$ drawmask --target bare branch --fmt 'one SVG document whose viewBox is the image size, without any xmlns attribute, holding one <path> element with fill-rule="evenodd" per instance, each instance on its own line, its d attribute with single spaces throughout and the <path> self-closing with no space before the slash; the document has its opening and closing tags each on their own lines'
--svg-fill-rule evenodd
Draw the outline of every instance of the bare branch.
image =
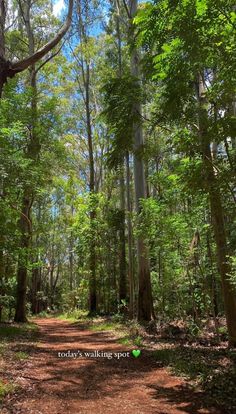
<svg viewBox="0 0 236 414">
<path fill-rule="evenodd" d="M 54 39 L 51 40 L 31 56 L 18 62 L 11 63 L 9 68 L 10 76 L 12 77 L 17 73 L 21 72 L 28 68 L 30 66 L 34 64 L 38 61 L 43 57 L 57 45 L 66 33 L 68 30 L 71 24 L 72 16 L 73 4 L 73 0 L 69 0 L 69 4 L 68 13 L 66 20 L 64 24 Z"/>
<path fill-rule="evenodd" d="M 57 51 L 51 55 L 43 62 L 42 63 L 35 71 L 36 74 L 50 61 L 56 56 L 60 53 L 61 50 L 65 43 L 65 40 L 63 43 Z"/>
<path fill-rule="evenodd" d="M 130 11 L 126 2 L 126 0 L 123 0 L 123 4 L 125 8 L 128 18 L 131 19 L 131 15 Z"/>
</svg>

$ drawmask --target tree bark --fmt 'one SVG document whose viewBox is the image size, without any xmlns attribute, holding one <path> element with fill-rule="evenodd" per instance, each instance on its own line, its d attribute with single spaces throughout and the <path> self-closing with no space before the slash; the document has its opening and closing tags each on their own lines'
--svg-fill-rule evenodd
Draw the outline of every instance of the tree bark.
<svg viewBox="0 0 236 414">
<path fill-rule="evenodd" d="M 40 271 L 41 269 L 37 267 L 33 269 L 32 274 L 32 313 L 35 314 L 39 313 L 39 300 L 37 296 L 38 291 L 42 290 L 41 289 L 41 284 Z"/>
<path fill-rule="evenodd" d="M 5 30 L 6 12 L 6 7 L 5 0 L 0 0 L 0 58 L 4 59 L 5 55 L 5 36 L 4 32 Z M 2 67 L 2 63 L 0 60 L 1 65 Z"/>
<path fill-rule="evenodd" d="M 119 271 L 120 275 L 119 280 L 119 302 L 121 306 L 123 300 L 127 300 L 126 262 L 126 250 L 125 227 L 125 191 L 124 168 L 124 157 L 122 157 L 119 174 L 120 200 L 120 211 L 119 234 Z M 120 15 L 119 4 L 117 0 L 115 1 L 116 9 L 116 34 L 118 46 L 118 75 L 120 79 L 122 76 L 122 46 L 120 26 Z M 123 305 L 120 310 L 124 311 Z"/>
<path fill-rule="evenodd" d="M 138 292 L 138 320 L 150 321 L 153 315 L 153 302 L 152 295 L 148 249 L 144 241 L 143 236 L 139 235 L 137 242 L 138 273 L 138 279 L 139 283 Z M 134 124 L 134 135 L 133 139 L 134 153 L 134 173 L 135 191 L 136 211 L 139 216 L 141 209 L 141 205 L 140 200 L 146 198 L 146 188 L 144 167 L 144 163 L 141 154 L 144 142 L 142 125 L 139 123 Z M 139 57 L 137 49 L 134 43 L 135 39 L 133 34 L 134 28 L 131 20 L 132 45 L 131 62 L 131 75 L 137 79 L 139 83 Z M 130 0 L 130 15 L 132 19 L 136 16 L 138 0 Z M 141 104 L 135 101 L 134 104 L 133 109 L 135 113 L 141 114 L 142 112 Z"/>
<path fill-rule="evenodd" d="M 20 241 L 20 250 L 17 274 L 17 288 L 15 320 L 17 322 L 27 322 L 26 309 L 27 272 L 29 256 L 29 250 L 31 242 L 31 228 L 32 224 L 30 215 L 34 197 L 32 189 L 27 184 L 23 191 L 22 212 L 19 222 L 19 228 L 21 236 Z M 35 65 L 32 65 L 29 70 L 30 74 L 30 86 L 32 91 L 31 106 L 30 138 L 27 150 L 27 157 L 33 161 L 31 162 L 37 162 L 40 151 L 40 143 L 35 128 L 37 117 L 37 89 Z M 32 2 L 28 1 L 24 5 L 24 9 L 21 10 L 25 23 L 28 41 L 29 54 L 33 56 L 35 46 L 34 41 L 34 37 L 30 19 L 31 3 Z"/>
<path fill-rule="evenodd" d="M 128 215 L 127 219 L 128 225 L 128 249 L 129 267 L 128 265 L 129 273 L 129 316 L 132 320 L 133 319 L 135 314 L 135 283 L 134 276 L 133 243 L 132 226 L 131 217 L 132 210 L 130 190 L 131 185 L 130 180 L 130 169 L 129 154 L 127 151 L 126 156 L 126 193 L 127 205 Z"/>
<path fill-rule="evenodd" d="M 90 217 L 91 239 L 90 244 L 89 267 L 90 271 L 89 282 L 89 312 L 91 315 L 97 312 L 97 292 L 96 269 L 96 250 L 94 226 L 96 217 L 96 210 L 94 197 L 95 191 L 95 171 L 94 162 L 93 139 L 92 124 L 91 120 L 90 95 L 90 64 L 89 57 L 85 56 L 86 57 L 81 59 L 81 67 L 83 83 L 86 118 L 86 123 L 89 157 L 89 182 L 90 204 Z M 81 0 L 77 0 L 77 4 L 78 22 L 79 22 L 78 29 L 81 43 L 88 48 L 88 43 L 87 26 L 89 19 L 88 11 L 89 12 L 88 0 L 86 1 L 82 10 Z"/>
<path fill-rule="evenodd" d="M 205 96 L 205 82 L 202 74 L 199 74 L 198 89 L 199 113 L 199 136 L 202 148 L 203 165 L 205 176 L 206 184 L 209 196 L 214 234 L 216 243 L 218 264 L 219 270 L 221 277 L 223 295 L 229 338 L 229 344 L 236 347 L 236 293 L 229 280 L 229 275 L 231 271 L 231 267 L 228 259 L 229 253 L 227 245 L 224 217 L 220 185 L 219 181 L 215 173 L 213 163 L 209 135 L 207 129 L 207 102 Z"/>
<path fill-rule="evenodd" d="M 30 214 L 31 204 L 31 198 L 25 192 L 22 203 L 22 212 L 21 216 L 19 220 L 19 230 L 21 235 L 19 247 L 20 247 L 18 262 L 17 277 L 16 301 L 16 305 L 15 316 L 14 318 L 15 322 L 27 322 L 26 309 L 27 278 L 28 256 L 30 244 L 31 222 Z"/>
<path fill-rule="evenodd" d="M 69 283 L 70 291 L 72 291 L 74 286 L 75 286 L 75 282 L 73 277 L 74 275 L 74 251 L 73 253 L 74 247 L 74 239 L 72 230 L 71 230 L 69 242 Z M 71 215 L 73 219 L 74 211 L 74 207 L 72 203 L 71 206 Z"/>
<path fill-rule="evenodd" d="M 41 265 L 39 268 L 38 266 L 33 268 L 32 273 L 31 293 L 31 297 L 32 313 L 35 314 L 39 313 L 40 303 L 38 296 L 38 293 L 41 289 Z M 37 210 L 37 223 L 40 223 L 41 219 L 41 206 L 39 203 Z M 40 245 L 40 235 L 37 234 L 36 237 L 35 241 L 35 245 L 36 249 L 38 249 Z M 40 258 L 40 253 L 37 253 L 35 257 L 35 261 L 38 263 L 40 261 L 41 257 Z"/>
<path fill-rule="evenodd" d="M 90 83 L 90 68 L 89 63 L 86 63 L 86 71 L 85 94 L 86 115 L 87 129 L 87 133 L 89 152 L 90 179 L 89 186 L 90 196 L 92 196 L 91 203 L 90 219 L 92 236 L 91 238 L 90 251 L 90 270 L 89 293 L 89 310 L 91 314 L 97 312 L 97 303 L 96 280 L 96 251 L 94 229 L 94 224 L 96 217 L 96 212 L 94 204 L 93 196 L 95 192 L 95 176 L 94 165 L 93 142 L 92 131 L 90 109 L 90 89 L 89 91 Z"/>
<path fill-rule="evenodd" d="M 120 188 L 120 208 L 119 239 L 120 249 L 119 247 L 120 252 L 119 257 L 119 270 L 120 274 L 119 281 L 119 301 L 122 305 L 122 301 L 127 299 L 126 272 L 126 251 L 125 228 L 125 189 L 124 174 L 124 170 L 123 165 L 121 166 L 119 182 Z"/>
<path fill-rule="evenodd" d="M 7 73 L 9 68 L 9 64 L 5 59 L 5 33 L 4 35 L 5 29 L 6 11 L 5 0 L 0 0 L 0 99 L 2 95 L 3 86 L 7 79 Z"/>
</svg>

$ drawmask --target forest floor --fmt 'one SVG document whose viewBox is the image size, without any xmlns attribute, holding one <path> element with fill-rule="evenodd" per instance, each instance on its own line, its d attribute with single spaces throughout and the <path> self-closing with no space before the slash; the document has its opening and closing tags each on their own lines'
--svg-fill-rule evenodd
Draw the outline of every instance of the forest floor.
<svg viewBox="0 0 236 414">
<path fill-rule="evenodd" d="M 81 322 L 73 323 L 55 318 L 34 319 L 34 323 L 39 327 L 37 337 L 32 339 L 24 337 L 24 332 L 20 340 L 13 340 L 5 351 L 9 356 L 6 367 L 3 361 L 0 367 L 0 373 L 5 384 L 14 384 L 14 389 L 9 391 L 2 401 L 1 414 L 116 414 L 124 413 L 129 414 L 217 414 L 236 411 L 233 406 L 219 408 L 210 400 L 207 391 L 198 388 L 195 383 L 188 378 L 174 376 L 168 367 L 172 359 L 179 361 L 182 371 L 192 364 L 192 354 L 185 350 L 185 355 L 182 359 L 183 349 L 179 344 L 173 347 L 164 343 L 154 349 L 144 346 L 139 357 L 134 357 L 131 351 L 139 346 L 129 346 L 115 337 L 114 333 L 105 330 L 97 331 L 89 328 L 86 324 Z M 227 366 L 229 359 L 224 350 L 220 350 L 204 349 L 204 361 L 207 366 L 209 355 L 216 353 L 216 357 L 210 360 L 212 365 L 217 364 L 218 376 L 222 373 L 220 364 Z M 202 348 L 196 349 L 195 362 L 200 368 L 203 360 L 201 356 Z M 234 395 L 235 383 L 229 392 Z M 124 354 L 118 359 L 118 352 Z M 96 356 L 92 355 L 95 351 L 99 352 Z"/>
</svg>

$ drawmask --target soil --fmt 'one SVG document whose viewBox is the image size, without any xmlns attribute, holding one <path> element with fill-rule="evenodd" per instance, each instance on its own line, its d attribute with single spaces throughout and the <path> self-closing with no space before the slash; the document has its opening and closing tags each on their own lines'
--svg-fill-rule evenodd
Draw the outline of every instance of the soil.
<svg viewBox="0 0 236 414">
<path fill-rule="evenodd" d="M 40 330 L 39 341 L 35 346 L 31 345 L 30 356 L 24 363 L 17 375 L 16 381 L 20 387 L 18 391 L 5 398 L 0 414 L 123 414 L 219 414 L 224 412 L 216 408 L 207 406 L 204 396 L 201 392 L 196 390 L 182 378 L 176 378 L 156 361 L 148 350 L 143 350 L 137 359 L 132 356 L 129 348 L 116 342 L 109 332 L 96 332 L 88 330 L 81 324 L 72 324 L 68 322 L 50 318 L 51 319 L 34 319 Z M 74 357 L 59 357 L 58 353 L 67 352 L 71 353 L 80 351 L 80 356 Z M 84 352 L 93 352 L 100 351 L 100 357 L 85 357 Z M 129 356 L 118 359 L 113 355 L 118 352 L 129 352 Z M 112 352 L 113 356 L 110 360 L 101 355 L 106 352 Z"/>
</svg>

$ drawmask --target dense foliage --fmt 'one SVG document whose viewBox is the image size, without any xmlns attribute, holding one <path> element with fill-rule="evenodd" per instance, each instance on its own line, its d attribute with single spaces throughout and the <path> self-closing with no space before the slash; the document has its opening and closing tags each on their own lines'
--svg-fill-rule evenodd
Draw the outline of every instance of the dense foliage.
<svg viewBox="0 0 236 414">
<path fill-rule="evenodd" d="M 135 16 L 118 0 L 104 2 L 77 0 L 74 5 L 71 31 L 50 55 L 6 82 L 0 103 L 0 306 L 4 319 L 13 318 L 16 299 L 25 295 L 23 314 L 17 313 L 17 320 L 23 319 L 24 309 L 35 314 L 47 310 L 70 311 L 78 308 L 105 314 L 144 315 L 143 287 L 150 271 L 153 303 L 148 306 L 159 321 L 183 319 L 200 326 L 203 320 L 213 318 L 218 333 L 218 317 L 226 315 L 231 343 L 236 343 L 235 317 L 236 305 L 236 242 L 235 219 L 236 197 L 235 189 L 236 177 L 235 35 L 236 15 L 234 1 L 212 0 L 165 0 L 141 3 Z M 35 51 L 51 38 L 59 23 L 46 0 L 38 2 L 38 7 L 24 0 L 31 20 L 28 26 L 19 0 L 13 3 L 13 10 L 7 10 L 10 26 L 5 29 L 6 50 L 11 60 L 22 58 L 31 53 L 28 46 L 33 40 Z M 140 200 L 138 171 L 144 171 L 145 186 Z M 145 276 L 139 274 L 145 256 Z M 140 140 L 138 146 L 134 139 L 138 133 Z"/>
</svg>

